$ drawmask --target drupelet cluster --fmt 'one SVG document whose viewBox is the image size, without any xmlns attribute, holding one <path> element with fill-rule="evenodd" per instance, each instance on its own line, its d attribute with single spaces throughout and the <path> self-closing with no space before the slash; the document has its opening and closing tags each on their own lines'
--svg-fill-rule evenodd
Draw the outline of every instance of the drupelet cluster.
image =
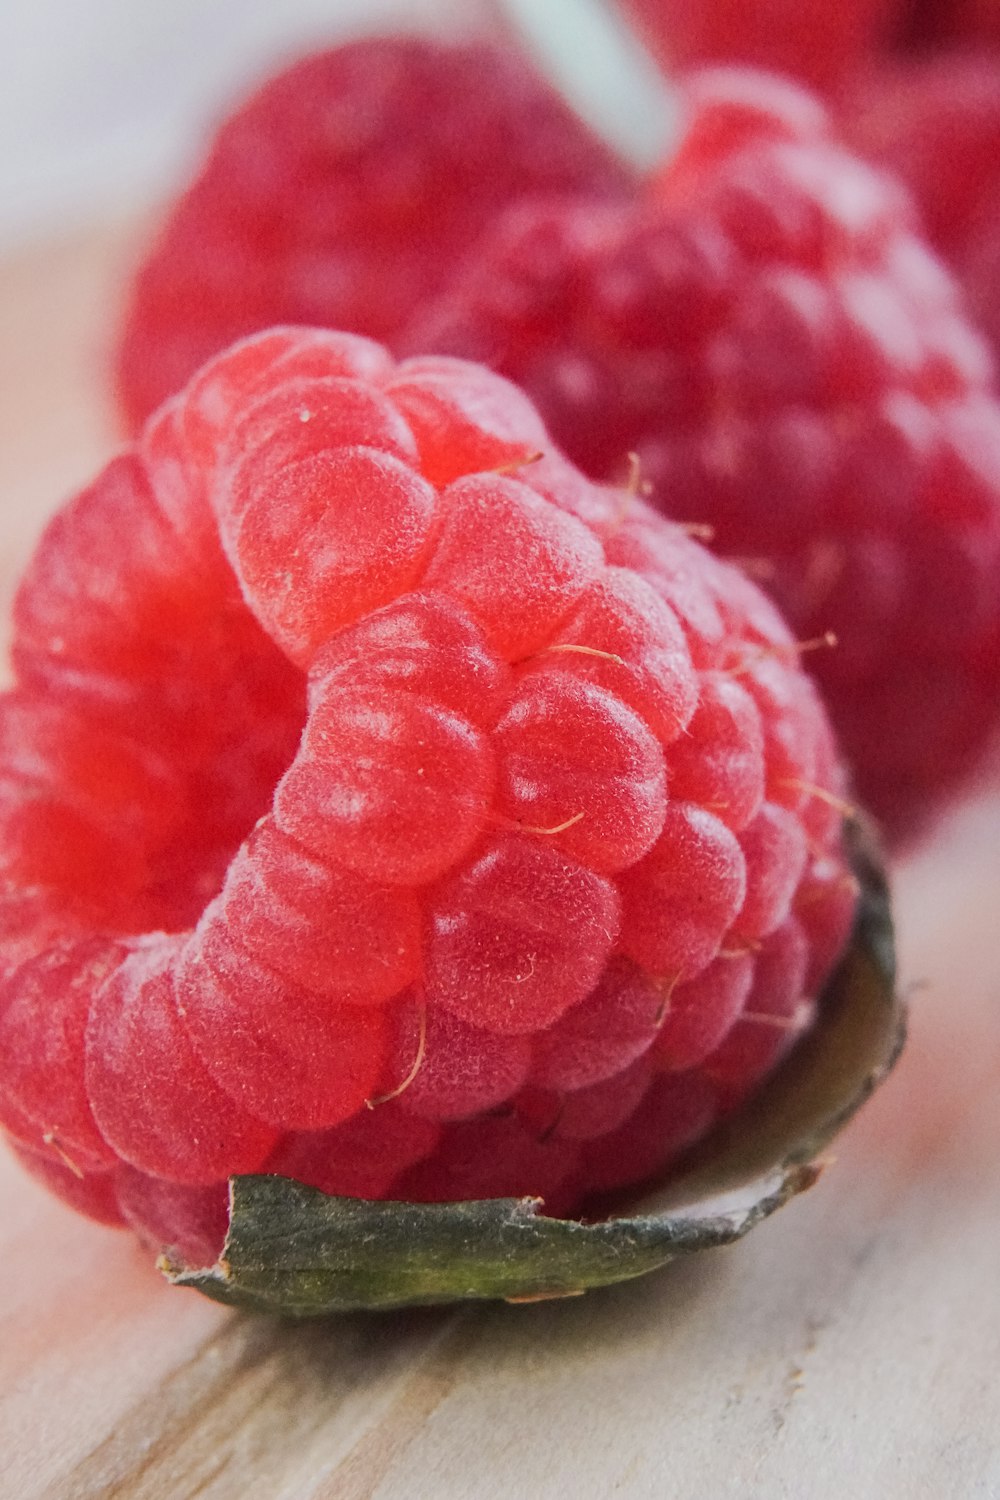
<svg viewBox="0 0 1000 1500">
<path fill-rule="evenodd" d="M 133 432 L 161 401 L 178 390 L 205 360 L 239 338 L 274 324 L 312 324 L 349 330 L 391 343 L 403 320 L 443 286 L 455 264 L 509 202 L 538 193 L 583 191 L 617 197 L 631 186 L 633 177 L 516 50 L 481 42 L 450 46 L 415 36 L 374 36 L 306 57 L 268 81 L 222 124 L 196 180 L 176 205 L 136 280 L 118 358 L 118 393 Z"/>
<path fill-rule="evenodd" d="M 835 634 L 838 646 L 810 657 L 862 800 L 896 842 L 910 838 L 978 763 L 996 727 L 1000 695 L 1000 408 L 989 349 L 964 314 L 958 288 L 919 238 L 911 206 L 900 186 L 842 149 L 816 99 L 774 76 L 719 69 L 691 77 L 685 138 L 638 205 L 556 201 L 516 206 L 400 341 L 404 348 L 446 351 L 490 363 L 529 392 L 564 452 L 596 478 L 621 475 L 627 453 L 636 453 L 655 505 L 677 519 L 711 527 L 714 548 L 753 571 L 801 640 Z"/>
<path fill-rule="evenodd" d="M 528 400 L 496 375 L 445 357 L 396 362 L 377 344 L 345 334 L 279 329 L 244 342 L 205 368 L 49 526 L 15 603 L 14 686 L 0 701 L 0 902 L 7 934 L 0 991 L 0 1119 L 25 1163 L 79 1208 L 201 1257 L 219 1249 L 229 1173 L 279 1171 L 338 1194 L 426 1201 L 532 1193 L 558 1214 L 659 1173 L 760 1082 L 803 1031 L 850 927 L 856 892 L 841 846 L 842 779 L 825 716 L 786 627 L 756 588 L 629 492 L 594 485 L 558 455 Z"/>
<path fill-rule="evenodd" d="M 373 38 L 304 60 L 266 85 L 223 125 L 200 177 L 178 201 L 136 282 L 119 358 L 120 400 L 133 425 L 234 337 L 280 322 L 306 322 L 373 335 L 401 355 L 440 351 L 487 362 L 528 391 L 558 445 L 593 478 L 619 480 L 635 452 L 655 504 L 678 521 L 714 528 L 714 548 L 744 564 L 771 595 L 801 641 L 836 635 L 838 646 L 811 657 L 859 796 L 897 848 L 913 841 L 980 769 L 997 726 L 1000 697 L 1000 408 L 989 349 L 968 319 L 955 284 L 924 243 L 904 191 L 841 146 L 817 98 L 776 77 L 733 67 L 691 75 L 677 87 L 688 107 L 678 149 L 641 188 L 513 51 L 480 45 L 457 48 L 411 39 Z M 975 154 L 957 145 L 925 198 L 949 204 L 988 194 Z M 991 203 L 967 238 L 970 263 L 960 271 L 982 308 L 992 305 Z M 951 142 L 937 103 L 927 100 L 932 124 L 906 132 L 910 162 L 928 135 Z M 877 19 L 868 2 L 829 13 L 833 29 Z M 793 31 L 762 24 L 750 7 L 742 21 L 770 47 Z M 695 29 L 718 11 L 693 7 Z M 963 108 L 977 122 L 977 92 Z"/>
</svg>

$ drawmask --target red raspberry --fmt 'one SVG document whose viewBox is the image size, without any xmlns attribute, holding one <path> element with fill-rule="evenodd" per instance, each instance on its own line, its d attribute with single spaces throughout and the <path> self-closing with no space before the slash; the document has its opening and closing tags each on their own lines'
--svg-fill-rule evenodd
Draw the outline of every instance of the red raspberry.
<svg viewBox="0 0 1000 1500">
<path fill-rule="evenodd" d="M 0 990 L 0 1120 L 33 1169 L 75 1205 L 203 1260 L 219 1244 L 227 1174 L 265 1169 L 291 1175 L 337 1194 L 382 1197 L 543 1194 L 550 1210 L 575 1211 L 590 1193 L 655 1174 L 764 1075 L 802 1028 L 853 919 L 853 883 L 840 848 L 839 774 L 825 717 L 783 624 L 752 586 L 634 498 L 593 485 L 555 454 L 525 397 L 489 372 L 444 358 L 395 365 L 380 347 L 352 335 L 276 329 L 212 362 L 49 527 L 15 604 L 16 687 L 0 700 L 0 855 L 13 942 Z"/>
<path fill-rule="evenodd" d="M 452 263 L 507 202 L 522 194 L 568 190 L 621 191 L 628 175 L 518 53 L 482 43 L 451 47 L 418 38 L 371 38 L 306 58 L 265 84 L 223 124 L 197 180 L 174 208 L 136 282 L 118 361 L 120 403 L 133 430 L 166 396 L 179 389 L 205 359 L 247 333 L 281 322 L 344 327 L 390 342 L 405 317 L 443 284 Z"/>
<path fill-rule="evenodd" d="M 996 719 L 1000 665 L 1000 415 L 987 350 L 967 322 L 950 278 L 917 237 L 902 191 L 838 146 L 813 98 L 766 75 L 720 71 L 692 79 L 687 137 L 641 206 L 537 204 L 511 210 L 500 234 L 473 254 L 462 278 L 415 322 L 409 342 L 490 362 L 528 390 L 569 456 L 596 477 L 620 476 L 634 451 L 659 506 L 682 520 L 711 525 L 719 551 L 751 563 L 802 641 L 834 631 L 840 645 L 810 658 L 855 771 L 858 792 L 896 838 L 908 835 L 973 765 Z M 726 737 L 746 715 L 741 694 L 730 684 L 705 712 Z M 708 790 L 712 758 L 685 766 L 686 787 Z M 615 559 L 634 566 L 627 531 L 615 540 Z M 738 684 L 755 692 L 752 672 Z"/>
<path fill-rule="evenodd" d="M 995 0 L 956 0 L 956 38 L 964 44 L 985 45 L 995 48 L 1000 42 L 1000 13 Z"/>
<path fill-rule="evenodd" d="M 833 88 L 864 58 L 874 52 L 885 37 L 900 7 L 899 0 L 849 0 L 835 5 L 826 0 L 619 0 L 620 7 L 631 15 L 654 54 L 671 70 L 711 62 L 733 62 L 790 73 L 819 89 Z"/>
<path fill-rule="evenodd" d="M 995 52 L 963 52 L 902 60 L 865 73 L 843 106 L 844 131 L 858 150 L 901 176 L 916 198 L 929 238 L 955 272 L 978 323 L 991 338 L 994 350 L 1000 349 L 1000 56 Z M 1000 26 L 1000 10 L 993 9 Z"/>
<path fill-rule="evenodd" d="M 901 18 L 902 41 L 908 49 L 923 49 L 954 45 L 965 46 L 996 46 L 1000 39 L 1000 13 L 995 0 L 908 0 Z"/>
</svg>

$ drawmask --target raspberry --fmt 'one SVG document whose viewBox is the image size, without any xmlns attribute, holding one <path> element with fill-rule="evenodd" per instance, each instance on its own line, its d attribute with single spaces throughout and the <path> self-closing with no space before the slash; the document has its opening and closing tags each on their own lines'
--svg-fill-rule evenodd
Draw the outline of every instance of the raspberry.
<svg viewBox="0 0 1000 1500">
<path fill-rule="evenodd" d="M 620 0 L 620 6 L 631 15 L 654 54 L 671 70 L 715 61 L 738 63 L 790 73 L 816 88 L 833 88 L 865 57 L 874 52 L 883 40 L 899 7 L 898 0 L 848 0 L 845 4 L 831 5 L 822 0 L 752 0 Z"/>
<path fill-rule="evenodd" d="M 843 104 L 843 131 L 859 151 L 901 176 L 915 196 L 930 240 L 956 274 L 979 326 L 989 335 L 995 350 L 1000 347 L 1000 96 L 1000 58 L 995 51 L 963 51 L 897 60 L 864 74 Z"/>
<path fill-rule="evenodd" d="M 963 44 L 981 44 L 990 46 L 995 48 L 1000 41 L 1000 16 L 992 0 L 960 0 L 956 6 L 957 34 Z"/>
<path fill-rule="evenodd" d="M 208 357 L 243 335 L 282 322 L 344 327 L 390 342 L 404 318 L 442 285 L 452 263 L 506 203 L 523 194 L 583 190 L 617 193 L 627 185 L 628 175 L 518 53 L 484 43 L 448 47 L 421 38 L 369 38 L 305 58 L 266 83 L 222 125 L 198 177 L 170 215 L 136 280 L 118 358 L 118 393 L 132 431 Z"/>
<path fill-rule="evenodd" d="M 641 204 L 524 204 L 510 210 L 495 238 L 475 250 L 453 286 L 417 318 L 405 342 L 489 362 L 532 395 L 567 455 L 597 479 L 621 477 L 632 451 L 657 505 L 679 519 L 712 527 L 716 548 L 758 573 L 801 641 L 837 636 L 838 645 L 809 658 L 853 768 L 858 793 L 896 841 L 911 837 L 976 764 L 996 720 L 1000 649 L 1000 413 L 987 350 L 965 319 L 954 284 L 917 236 L 903 192 L 836 144 L 816 100 L 780 80 L 743 72 L 716 70 L 690 79 L 688 134 Z M 709 798 L 717 760 L 745 745 L 770 666 L 703 688 L 698 720 L 713 741 L 708 755 L 681 756 L 672 774 L 692 799 Z M 638 510 L 609 544 L 608 558 L 647 575 Z M 753 804 L 758 759 L 746 756 L 742 784 L 722 800 Z"/>
<path fill-rule="evenodd" d="M 783 624 L 755 588 L 633 497 L 589 483 L 556 454 L 526 399 L 499 377 L 451 359 L 395 364 L 376 346 L 346 334 L 278 329 L 220 355 L 48 529 L 15 603 L 15 688 L 0 700 L 0 812 L 13 835 L 0 846 L 12 944 L 0 986 L 0 1119 L 31 1169 L 77 1207 L 204 1261 L 219 1251 L 230 1173 L 279 1172 L 337 1195 L 435 1200 L 462 1196 L 541 1195 L 550 1212 L 577 1212 L 591 1194 L 656 1174 L 767 1073 L 795 1037 L 848 934 L 854 905 L 835 807 L 842 781 L 825 717 Z M 116 840 L 130 857 L 108 864 Z"/>
<path fill-rule="evenodd" d="M 910 0 L 903 13 L 902 41 L 906 50 L 914 50 L 956 45 L 963 47 L 994 46 L 1000 41 L 1000 17 L 994 0 Z"/>
<path fill-rule="evenodd" d="M 228 1217 L 228 1186 L 221 1182 L 205 1187 L 192 1187 L 149 1176 L 124 1165 L 118 1168 L 113 1178 L 114 1195 L 120 1217 L 151 1250 L 158 1251 L 165 1247 L 190 1259 L 192 1264 L 210 1264 L 218 1254 L 224 1241 Z"/>
<path fill-rule="evenodd" d="M 126 1216 L 121 1205 L 118 1178 L 114 1172 L 84 1173 L 75 1162 L 71 1168 L 50 1155 L 43 1155 L 19 1145 L 16 1140 L 11 1143 L 14 1154 L 28 1173 L 61 1199 L 79 1212 L 99 1223 L 117 1227 L 126 1222 Z"/>
</svg>

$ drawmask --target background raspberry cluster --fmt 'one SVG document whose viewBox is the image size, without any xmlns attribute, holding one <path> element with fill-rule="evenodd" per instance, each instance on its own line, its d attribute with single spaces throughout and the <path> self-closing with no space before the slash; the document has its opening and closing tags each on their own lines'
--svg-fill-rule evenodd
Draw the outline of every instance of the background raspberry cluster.
<svg viewBox="0 0 1000 1500">
<path fill-rule="evenodd" d="M 847 138 L 862 152 L 897 172 L 914 193 L 926 232 L 957 274 L 975 317 L 996 347 L 1000 324 L 1000 11 L 993 0 L 851 0 L 835 7 L 816 0 L 761 0 L 753 5 L 724 0 L 618 0 L 621 7 L 669 71 L 722 60 L 784 72 L 822 91 L 832 102 Z"/>
<path fill-rule="evenodd" d="M 716 550 L 739 561 L 771 593 L 800 641 L 836 637 L 838 645 L 811 658 L 852 769 L 855 794 L 898 846 L 912 840 L 982 764 L 996 727 L 1000 660 L 1000 414 L 990 350 L 969 319 L 957 286 L 923 240 L 914 209 L 900 185 L 849 154 L 820 103 L 793 84 L 737 68 L 688 79 L 683 139 L 658 174 L 637 185 L 522 66 L 503 52 L 371 40 L 305 62 L 265 87 L 225 125 L 198 180 L 176 208 L 137 282 L 118 367 L 125 406 L 134 420 L 233 334 L 291 317 L 378 335 L 399 353 L 446 352 L 485 361 L 527 389 L 561 448 L 594 478 L 620 480 L 633 453 L 654 505 L 679 521 L 710 527 Z"/>
<path fill-rule="evenodd" d="M 16 603 L 15 687 L 0 706 L 0 816 L 8 945 L 0 1007 L 2 1121 L 28 1166 L 85 1210 L 203 1256 L 218 1246 L 230 1173 L 280 1171 L 340 1194 L 429 1200 L 532 1193 L 562 1213 L 657 1174 L 753 1090 L 803 1031 L 849 930 L 856 892 L 839 843 L 847 786 L 819 700 L 796 658 L 809 645 L 860 795 L 897 842 L 912 836 L 981 760 L 995 725 L 1000 649 L 1000 414 L 990 354 L 899 185 L 845 150 L 824 107 L 795 84 L 733 67 L 688 78 L 682 140 L 658 173 L 639 183 L 511 51 L 375 38 L 308 59 L 268 84 L 228 121 L 137 279 L 119 361 L 119 388 L 136 440 L 50 527 Z M 883 127 L 847 101 L 881 9 L 833 16 L 823 84 L 859 137 Z M 239 334 L 289 319 L 354 332 L 272 330 L 195 369 Z M 497 377 L 451 356 L 471 356 L 514 378 L 539 406 Z M 740 564 L 735 570 L 701 550 L 692 530 Z M 787 625 L 747 580 L 763 581 Z"/>
</svg>

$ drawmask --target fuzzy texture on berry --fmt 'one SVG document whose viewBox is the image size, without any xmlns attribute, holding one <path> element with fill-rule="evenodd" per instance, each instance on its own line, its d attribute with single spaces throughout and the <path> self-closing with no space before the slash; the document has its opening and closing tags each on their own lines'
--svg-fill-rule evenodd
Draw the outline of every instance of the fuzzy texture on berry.
<svg viewBox="0 0 1000 1500">
<path fill-rule="evenodd" d="M 619 0 L 620 7 L 633 21 L 654 55 L 671 71 L 711 63 L 736 63 L 788 73 L 817 88 L 834 89 L 860 62 L 877 51 L 890 32 L 900 7 L 899 0 L 847 0 L 835 5 L 826 0 Z"/>
<path fill-rule="evenodd" d="M 221 126 L 197 180 L 175 206 L 135 283 L 118 358 L 118 393 L 131 431 L 210 356 L 241 336 L 277 323 L 314 323 L 391 341 L 405 316 L 442 285 L 451 264 L 517 195 L 568 190 L 618 193 L 628 185 L 628 174 L 516 51 L 485 44 L 449 46 L 421 38 L 366 38 L 304 59 L 269 81 Z"/>
<path fill-rule="evenodd" d="M 768 75 L 722 70 L 689 81 L 690 118 L 683 142 L 640 206 L 565 205 L 516 208 L 449 291 L 413 325 L 411 343 L 489 362 L 528 391 L 567 454 L 595 477 L 620 476 L 632 451 L 657 505 L 679 520 L 711 526 L 716 549 L 754 569 L 802 641 L 834 632 L 839 644 L 810 656 L 862 799 L 896 840 L 911 836 L 976 763 L 996 721 L 1000 690 L 1000 415 L 988 349 L 967 321 L 951 278 L 918 236 L 903 190 L 839 146 L 816 99 Z"/>
<path fill-rule="evenodd" d="M 904 58 L 864 72 L 843 103 L 841 114 L 845 134 L 859 151 L 900 176 L 913 193 L 930 240 L 955 272 L 978 325 L 989 335 L 995 351 L 1000 349 L 1000 51 L 948 51 L 928 57 Z M 1000 26 L 1000 8 L 993 8 Z"/>
<path fill-rule="evenodd" d="M 29 1168 L 75 1205 L 198 1258 L 219 1245 L 228 1173 L 278 1171 L 337 1194 L 429 1200 L 535 1193 L 555 1212 L 657 1173 L 765 1076 L 805 1027 L 851 924 L 855 891 L 840 845 L 840 774 L 826 717 L 784 625 L 756 588 L 630 494 L 593 485 L 556 453 L 528 400 L 495 374 L 442 356 L 395 364 L 380 346 L 349 334 L 275 329 L 217 358 L 50 524 L 15 602 L 15 687 L 0 700 L 0 892 L 9 936 L 0 991 L 0 1119 Z"/>
</svg>

